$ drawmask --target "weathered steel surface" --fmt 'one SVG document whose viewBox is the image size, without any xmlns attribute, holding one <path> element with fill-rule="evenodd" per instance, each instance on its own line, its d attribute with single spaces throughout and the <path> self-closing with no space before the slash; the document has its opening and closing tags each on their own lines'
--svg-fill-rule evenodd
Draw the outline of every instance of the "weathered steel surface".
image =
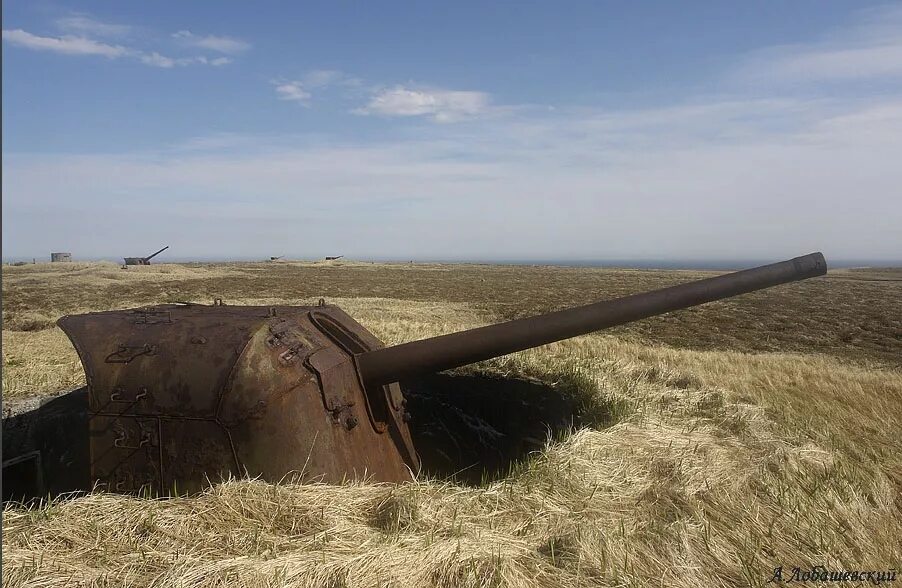
<svg viewBox="0 0 902 588">
<path fill-rule="evenodd" d="M 294 473 L 331 482 L 364 476 L 383 481 L 404 481 L 421 467 L 407 425 L 409 414 L 397 381 L 419 374 L 442 370 L 659 314 L 826 273 L 826 262 L 819 252 L 795 259 L 655 291 L 388 348 L 338 307 L 322 304 L 310 307 L 253 307 L 169 305 L 64 317 L 58 322 L 74 344 L 84 366 L 89 388 L 90 477 L 114 492 L 192 492 L 225 476 L 254 476 L 275 483 Z"/>
<path fill-rule="evenodd" d="M 305 307 L 244 307 L 189 305 L 167 305 L 148 308 L 64 317 L 58 322 L 73 342 L 85 368 L 88 384 L 91 476 L 113 492 L 139 492 L 143 487 L 157 493 L 192 492 L 227 475 L 250 476 L 276 482 L 293 473 L 334 482 L 344 478 L 369 477 L 386 481 L 408 480 L 419 465 L 403 416 L 404 406 L 397 384 L 365 390 L 357 374 L 354 355 L 382 345 L 341 310 L 333 306 Z"/>
<path fill-rule="evenodd" d="M 825 274 L 827 267 L 823 255 L 818 252 L 789 260 L 658 290 L 546 314 L 394 346 L 363 354 L 357 359 L 364 382 L 375 385 L 392 382 L 418 375 L 457 367 L 664 313 L 774 286 Z"/>
</svg>

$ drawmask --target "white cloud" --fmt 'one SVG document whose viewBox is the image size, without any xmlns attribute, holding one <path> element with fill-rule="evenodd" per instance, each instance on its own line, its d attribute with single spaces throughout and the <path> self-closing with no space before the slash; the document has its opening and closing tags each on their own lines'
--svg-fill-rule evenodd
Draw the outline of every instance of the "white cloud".
<svg viewBox="0 0 902 588">
<path fill-rule="evenodd" d="M 302 81 L 279 81 L 274 83 L 276 92 L 280 100 L 294 101 L 302 104 L 307 105 L 311 96 L 310 92 L 304 89 Z"/>
<path fill-rule="evenodd" d="M 336 83 L 342 80 L 344 76 L 341 71 L 331 70 L 313 70 L 304 77 L 304 83 L 310 87 L 325 87 Z"/>
<path fill-rule="evenodd" d="M 145 53 L 140 55 L 141 62 L 147 65 L 163 68 L 181 67 L 198 64 L 203 65 L 209 64 L 209 60 L 205 56 L 185 57 L 181 57 L 175 58 L 161 55 L 155 51 L 150 53 Z"/>
<path fill-rule="evenodd" d="M 320 69 L 309 71 L 298 79 L 288 80 L 281 78 L 270 82 L 274 85 L 279 99 L 298 102 L 308 107 L 314 91 L 321 92 L 334 87 L 340 87 L 346 91 L 361 86 L 361 81 L 340 71 Z"/>
<path fill-rule="evenodd" d="M 300 255 L 338 247 L 346 254 L 434 257 L 597 258 L 783 258 L 822 249 L 829 258 L 891 258 L 902 251 L 902 202 L 898 197 L 902 168 L 896 160 L 902 148 L 902 96 L 876 104 L 869 100 L 817 103 L 800 100 L 711 100 L 653 109 L 561 109 L 551 114 L 485 118 L 474 124 L 432 126 L 362 145 L 302 138 L 217 137 L 193 142 L 192 148 L 141 154 L 51 155 L 5 155 L 3 244 L 9 255 L 39 251 L 49 230 L 84 255 L 110 253 L 109 242 L 126 244 L 166 237 L 187 255 L 265 255 L 269 247 Z M 129 223 L 134 207 L 151 196 L 165 212 L 167 222 Z M 92 230 L 104 238 L 90 242 Z"/>
<path fill-rule="evenodd" d="M 187 30 L 182 30 L 173 34 L 172 37 L 187 45 L 227 54 L 237 54 L 246 51 L 252 46 L 245 41 L 231 37 L 210 35 L 204 36 L 196 35 Z"/>
<path fill-rule="evenodd" d="M 15 45 L 34 50 L 45 51 L 73 55 L 100 55 L 110 58 L 116 58 L 128 54 L 129 50 L 125 47 L 106 44 L 83 37 L 68 36 L 56 37 L 45 37 L 32 34 L 20 29 L 2 30 L 2 36 L 3 40 Z"/>
<path fill-rule="evenodd" d="M 182 57 L 173 58 L 161 55 L 155 52 L 139 54 L 141 62 L 147 65 L 163 68 L 182 67 L 194 65 L 201 65 L 222 66 L 231 63 L 231 59 L 223 57 L 211 59 L 204 56 Z"/>
<path fill-rule="evenodd" d="M 76 31 L 83 34 L 88 34 L 103 37 L 122 37 L 127 35 L 132 31 L 132 27 L 128 25 L 105 23 L 84 15 L 77 14 L 57 19 L 55 22 L 57 26 L 64 31 Z"/>
<path fill-rule="evenodd" d="M 71 55 L 98 55 L 110 58 L 130 57 L 146 65 L 163 69 L 196 65 L 223 66 L 232 62 L 231 58 L 225 57 L 209 58 L 203 55 L 170 57 L 155 51 L 145 51 L 129 47 L 104 43 L 84 37 L 69 36 L 57 37 L 46 37 L 35 35 L 20 29 L 2 31 L 2 39 L 11 44 L 33 50 L 52 52 Z M 86 29 L 96 25 L 103 27 L 120 25 L 105 25 L 79 17 L 70 17 Z"/>
<path fill-rule="evenodd" d="M 155 52 L 141 55 L 140 59 L 142 63 L 156 67 L 169 68 L 176 66 L 176 60 L 172 58 L 161 55 Z"/>
<path fill-rule="evenodd" d="M 354 113 L 395 117 L 429 116 L 438 122 L 451 122 L 480 115 L 488 111 L 490 104 L 489 96 L 483 92 L 469 91 L 457 91 L 437 89 L 412 89 L 402 86 L 382 90 L 373 95 L 366 106 L 355 111 Z"/>
<path fill-rule="evenodd" d="M 333 70 L 319 69 L 307 72 L 298 79 L 289 80 L 282 78 L 271 81 L 274 86 L 279 99 L 297 102 L 309 107 L 314 91 L 319 93 L 337 88 L 341 89 L 346 99 L 349 95 L 357 92 L 362 83 L 359 79 L 349 76 L 341 71 Z"/>
<path fill-rule="evenodd" d="M 856 24 L 813 43 L 788 45 L 769 48 L 752 53 L 747 61 L 739 66 L 734 75 L 735 80 L 755 82 L 772 81 L 796 83 L 827 82 L 855 82 L 863 80 L 892 79 L 902 79 L 902 6 L 886 6 L 865 11 Z"/>
<path fill-rule="evenodd" d="M 889 76 L 902 77 L 902 37 L 897 44 L 887 44 L 857 48 L 837 49 L 826 48 L 793 52 L 775 59 L 768 67 L 769 74 L 786 80 L 856 80 L 877 78 Z"/>
<path fill-rule="evenodd" d="M 336 85 L 343 86 L 359 86 L 361 81 L 342 72 L 337 70 L 312 70 L 303 76 L 303 83 L 305 87 L 312 88 L 323 88 Z"/>
</svg>

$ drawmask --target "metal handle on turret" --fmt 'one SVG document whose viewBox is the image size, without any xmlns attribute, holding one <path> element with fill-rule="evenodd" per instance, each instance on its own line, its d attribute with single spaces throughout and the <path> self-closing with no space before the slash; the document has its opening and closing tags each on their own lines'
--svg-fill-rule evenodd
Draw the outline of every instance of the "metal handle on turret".
<svg viewBox="0 0 902 588">
<path fill-rule="evenodd" d="M 827 266 L 824 256 L 818 252 L 784 261 L 653 291 L 595 303 L 583 306 L 407 343 L 363 353 L 355 357 L 362 378 L 367 385 L 376 386 L 407 379 L 413 376 L 449 369 L 623 324 L 656 315 L 770 287 L 826 274 Z"/>
</svg>

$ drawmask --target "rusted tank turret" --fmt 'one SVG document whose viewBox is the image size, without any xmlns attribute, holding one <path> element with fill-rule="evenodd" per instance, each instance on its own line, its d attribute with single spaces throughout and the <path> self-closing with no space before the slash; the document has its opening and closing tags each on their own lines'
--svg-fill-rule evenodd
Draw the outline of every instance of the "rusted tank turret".
<svg viewBox="0 0 902 588">
<path fill-rule="evenodd" d="M 225 476 L 252 476 L 275 482 L 295 473 L 332 482 L 357 477 L 396 482 L 411 479 L 421 465 L 408 428 L 408 405 L 397 382 L 652 316 L 826 273 L 826 262 L 820 252 L 786 261 L 650 292 L 385 348 L 378 339 L 338 307 L 322 303 L 309 307 L 262 307 L 180 304 L 61 317 L 59 324 L 73 342 L 85 369 L 88 385 L 89 479 L 112 491 L 191 492 Z"/>
<path fill-rule="evenodd" d="M 150 255 L 145 257 L 125 257 L 124 259 L 125 265 L 150 265 L 150 261 L 151 259 L 164 251 L 170 247 L 166 246 L 161 249 Z"/>
</svg>

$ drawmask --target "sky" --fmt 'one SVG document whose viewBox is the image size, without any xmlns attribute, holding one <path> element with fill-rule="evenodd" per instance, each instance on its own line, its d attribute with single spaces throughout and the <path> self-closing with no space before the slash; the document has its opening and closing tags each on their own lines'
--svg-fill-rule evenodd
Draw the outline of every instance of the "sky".
<svg viewBox="0 0 902 588">
<path fill-rule="evenodd" d="M 47 259 L 51 251 L 71 251 L 76 259 L 143 255 L 169 244 L 159 260 L 345 256 L 364 259 L 571 260 L 783 259 L 820 250 L 830 259 L 902 260 L 902 4 L 833 1 L 541 2 L 68 2 L 9 0 L 2 4 L 2 257 Z"/>
</svg>

